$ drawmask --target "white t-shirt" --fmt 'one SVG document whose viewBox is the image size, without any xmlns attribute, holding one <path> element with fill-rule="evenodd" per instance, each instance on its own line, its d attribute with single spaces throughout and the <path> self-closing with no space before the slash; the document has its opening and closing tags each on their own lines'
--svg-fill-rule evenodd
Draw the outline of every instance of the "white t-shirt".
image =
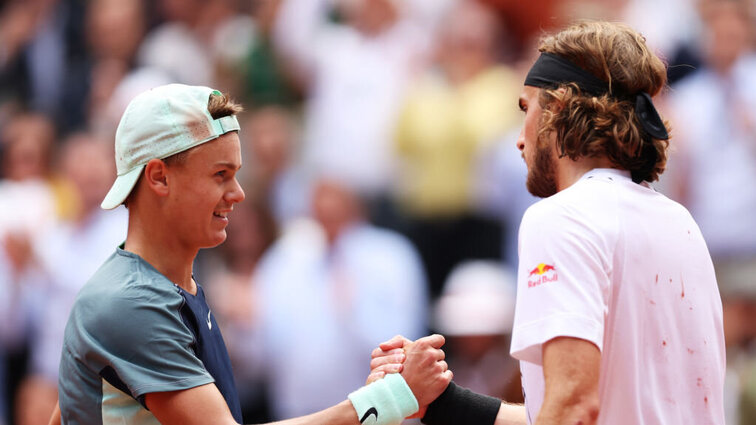
<svg viewBox="0 0 756 425">
<path fill-rule="evenodd" d="M 686 209 L 645 185 L 634 184 L 626 171 L 597 169 L 587 173 L 574 185 L 530 207 L 524 216 L 520 229 L 518 289 L 511 354 L 520 361 L 529 422 L 534 423 L 545 397 L 541 345 L 554 338 L 562 336 L 584 339 L 596 345 L 602 354 L 599 384 L 600 410 L 598 424 L 724 424 L 723 395 L 725 357 L 721 302 L 710 256 L 698 227 Z"/>
</svg>

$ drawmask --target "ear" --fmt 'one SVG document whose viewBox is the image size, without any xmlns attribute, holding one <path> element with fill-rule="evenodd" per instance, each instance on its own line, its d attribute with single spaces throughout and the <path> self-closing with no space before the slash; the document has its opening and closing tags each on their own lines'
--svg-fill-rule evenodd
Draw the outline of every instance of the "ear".
<svg viewBox="0 0 756 425">
<path fill-rule="evenodd" d="M 159 159 L 152 159 L 145 166 L 143 178 L 147 186 L 157 195 L 162 197 L 167 196 L 169 192 L 167 178 L 168 168 L 165 162 Z"/>
</svg>

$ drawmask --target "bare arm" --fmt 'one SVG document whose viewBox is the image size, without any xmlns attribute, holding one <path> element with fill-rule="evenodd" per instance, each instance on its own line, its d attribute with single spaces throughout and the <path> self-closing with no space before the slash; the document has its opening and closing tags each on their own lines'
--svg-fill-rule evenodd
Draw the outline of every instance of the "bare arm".
<svg viewBox="0 0 756 425">
<path fill-rule="evenodd" d="M 146 396 L 146 404 L 162 425 L 184 424 L 189 425 L 202 425 L 210 423 L 221 425 L 238 425 L 228 408 L 226 402 L 217 388 L 214 384 L 208 384 L 186 390 L 160 393 L 151 393 Z M 359 421 L 355 411 L 349 401 L 343 401 L 337 405 L 322 411 L 303 417 L 276 422 L 279 425 L 305 425 L 326 423 L 336 425 L 358 425 Z"/>
<path fill-rule="evenodd" d="M 148 407 L 162 425 L 205 425 L 209 423 L 220 425 L 237 425 L 224 399 L 215 384 L 207 384 L 186 390 L 146 394 L 145 401 Z M 421 339 L 405 347 L 405 358 L 402 375 L 414 394 L 420 406 L 426 405 L 438 396 L 448 385 L 452 377 L 444 360 L 444 353 L 440 349 L 444 342 L 444 338 L 438 334 Z M 275 425 L 314 425 L 318 424 L 341 425 L 359 425 L 357 414 L 350 401 L 346 400 L 334 406 L 307 416 L 276 422 Z"/>
<path fill-rule="evenodd" d="M 518 404 L 509 404 L 503 401 L 494 424 L 497 425 L 527 425 L 527 414 L 524 405 Z"/>
<path fill-rule="evenodd" d="M 536 421 L 536 425 L 590 425 L 596 423 L 599 412 L 599 402 L 598 389 L 601 354 L 598 348 L 593 343 L 580 339 L 564 337 L 549 340 L 543 347 L 543 366 L 545 382 L 545 390 L 544 401 Z"/>
<path fill-rule="evenodd" d="M 61 425 L 61 413 L 59 407 L 59 403 L 56 402 L 56 404 L 51 417 L 48 423 L 48 425 Z"/>
<path fill-rule="evenodd" d="M 404 363 L 403 348 L 409 345 L 411 341 L 401 336 L 397 336 L 382 344 L 372 352 L 371 372 L 368 378 L 368 382 L 379 379 L 389 373 L 395 373 L 403 371 Z M 494 425 L 527 425 L 527 416 L 524 405 L 502 402 L 501 406 L 498 412 Z M 422 417 L 426 410 L 426 406 L 420 403 L 421 407 L 420 413 L 414 417 Z M 436 399 L 434 398 L 429 399 L 429 403 Z"/>
</svg>

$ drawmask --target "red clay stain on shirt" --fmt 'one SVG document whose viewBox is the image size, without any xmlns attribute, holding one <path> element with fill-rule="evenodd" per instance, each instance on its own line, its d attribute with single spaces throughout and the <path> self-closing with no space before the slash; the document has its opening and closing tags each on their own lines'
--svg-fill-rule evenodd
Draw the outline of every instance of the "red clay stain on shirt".
<svg viewBox="0 0 756 425">
<path fill-rule="evenodd" d="M 680 276 L 681 284 L 681 299 L 684 299 L 685 297 L 685 291 L 684 282 L 682 276 Z"/>
</svg>

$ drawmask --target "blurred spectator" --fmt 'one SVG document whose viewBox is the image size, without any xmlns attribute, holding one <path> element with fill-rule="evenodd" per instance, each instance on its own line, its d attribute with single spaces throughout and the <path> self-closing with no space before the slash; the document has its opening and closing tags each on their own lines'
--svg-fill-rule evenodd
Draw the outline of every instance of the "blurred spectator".
<svg viewBox="0 0 756 425">
<path fill-rule="evenodd" d="M 235 206 L 227 229 L 228 237 L 224 244 L 219 247 L 221 256 L 220 263 L 212 265 L 212 271 L 207 280 L 208 297 L 216 319 L 222 329 L 234 371 L 234 375 L 241 404 L 244 423 L 266 423 L 271 420 L 266 392 L 265 371 L 266 358 L 260 333 L 259 313 L 255 305 L 259 289 L 253 276 L 261 257 L 277 237 L 277 227 L 273 218 L 266 205 L 248 197 L 246 201 Z"/>
<path fill-rule="evenodd" d="M 14 270 L 18 271 L 24 264 L 26 260 L 19 249 L 28 243 L 23 241 L 41 237 L 57 218 L 70 210 L 70 203 L 67 199 L 65 188 L 52 178 L 50 170 L 55 133 L 53 125 L 45 116 L 34 114 L 15 115 L 10 123 L 3 128 L 0 140 L 4 153 L 2 157 L 2 180 L 0 180 L 0 236 Z M 33 205 L 35 208 L 27 208 L 24 214 L 18 214 L 19 205 Z"/>
<path fill-rule="evenodd" d="M 677 155 L 670 160 L 671 175 L 676 178 L 672 193 L 687 206 L 699 224 L 714 258 L 743 255 L 750 256 L 756 255 L 756 222 L 750 212 L 756 210 L 756 186 L 742 183 L 756 180 L 756 87 L 756 56 L 753 51 L 754 27 L 751 20 L 749 2 L 742 0 L 708 0 L 703 8 L 706 27 L 703 49 L 706 61 L 703 67 L 675 87 L 670 96 L 670 111 L 676 124 Z"/>
<path fill-rule="evenodd" d="M 743 326 L 753 329 L 754 316 L 743 311 L 753 311 L 754 287 L 753 273 L 756 269 L 756 219 L 752 213 L 756 208 L 756 186 L 750 182 L 756 181 L 756 58 L 754 52 L 753 3 L 746 0 L 707 0 L 701 3 L 702 20 L 705 26 L 701 46 L 704 63 L 700 69 L 678 83 L 670 94 L 669 105 L 675 127 L 678 150 L 670 160 L 669 183 L 671 194 L 687 206 L 699 224 L 715 263 L 725 314 L 725 332 L 728 337 L 728 366 L 725 399 L 732 402 L 726 409 L 727 422 L 733 424 L 745 424 L 743 416 L 738 421 L 739 411 L 738 403 L 745 389 L 755 384 L 748 379 L 747 370 L 756 360 L 752 338 L 742 333 Z"/>
<path fill-rule="evenodd" d="M 756 285 L 753 277 L 756 273 L 756 261 L 746 262 L 735 260 L 731 261 L 719 261 L 716 268 L 717 277 L 720 284 L 724 310 L 724 326 L 728 365 L 725 380 L 725 412 L 728 425 L 750 425 L 756 423 L 756 326 Z"/>
<path fill-rule="evenodd" d="M 34 256 L 33 241 L 43 236 L 58 218 L 54 185 L 50 177 L 51 150 L 55 139 L 53 124 L 43 116 L 35 114 L 21 114 L 13 116 L 0 134 L 0 146 L 3 152 L 0 177 L 0 291 L 4 296 L 0 298 L 0 359 L 0 370 L 5 369 L 6 364 L 11 367 L 6 371 L 0 390 L 0 413 L 7 408 L 18 381 L 22 378 L 25 361 L 25 351 L 33 314 L 31 306 L 31 289 L 21 284 L 22 280 L 31 278 L 34 273 L 29 266 Z M 23 207 L 23 214 L 19 213 Z"/>
<path fill-rule="evenodd" d="M 142 0 L 93 0 L 88 3 L 86 18 L 86 39 L 91 57 L 96 61 L 115 61 L 127 67 L 131 66 L 135 55 L 143 39 L 147 27 L 146 14 Z"/>
<path fill-rule="evenodd" d="M 482 216 L 475 208 L 473 196 L 474 172 L 479 153 L 520 121 L 516 101 L 522 83 L 510 67 L 497 63 L 502 28 L 491 10 L 475 1 L 469 0 L 460 3 L 450 11 L 441 28 L 434 66 L 410 88 L 398 121 L 396 148 L 401 162 L 398 198 L 399 209 L 408 217 L 407 232 L 420 251 L 429 275 L 432 295 L 437 295 L 450 269 L 464 258 L 499 258 L 501 246 L 499 222 Z"/>
<path fill-rule="evenodd" d="M 532 1 L 510 0 L 481 0 L 481 2 L 490 5 L 495 9 L 507 28 L 513 39 L 511 45 L 515 51 L 516 57 L 529 50 L 531 40 L 540 36 L 546 32 L 563 26 L 567 19 L 559 13 L 560 7 L 564 5 L 564 0 L 546 0 Z"/>
<path fill-rule="evenodd" d="M 0 13 L 0 103 L 15 102 L 25 108 L 50 116 L 58 127 L 64 131 L 82 126 L 85 122 L 85 102 L 87 89 L 86 57 L 82 32 L 83 3 L 75 0 L 11 0 L 4 3 Z"/>
<path fill-rule="evenodd" d="M 502 232 L 502 250 L 504 263 L 512 269 L 516 269 L 519 261 L 518 252 L 518 242 L 519 228 L 522 217 L 527 208 L 540 199 L 530 194 L 526 188 L 527 168 L 519 150 L 515 147 L 520 130 L 513 130 L 508 133 L 495 144 L 481 152 L 477 163 L 474 189 L 476 204 L 490 215 L 499 216 L 503 227 Z"/>
<path fill-rule="evenodd" d="M 301 217 L 309 212 L 308 199 L 308 185 L 306 171 L 299 166 L 299 150 L 296 144 L 297 134 L 292 114 L 280 107 L 268 106 L 253 112 L 246 120 L 241 134 L 244 150 L 243 155 L 248 164 L 242 169 L 245 190 L 249 191 L 264 202 L 269 204 L 277 222 L 284 226 L 293 219 Z"/>
<path fill-rule="evenodd" d="M 420 262 L 410 243 L 398 234 L 371 226 L 364 221 L 361 204 L 353 193 L 343 185 L 327 179 L 316 182 L 312 202 L 314 221 L 304 219 L 292 223 L 265 256 L 254 278 L 259 288 L 258 308 L 260 313 L 274 413 L 277 418 L 290 417 L 313 412 L 340 400 L 356 386 L 363 384 L 367 374 L 365 362 L 376 343 L 401 333 L 412 339 L 425 332 L 425 284 Z"/>
<path fill-rule="evenodd" d="M 239 82 L 231 70 L 242 62 L 246 53 L 251 49 L 255 32 L 255 24 L 249 15 L 241 12 L 241 3 L 229 0 L 161 0 L 155 4 L 158 14 L 162 22 L 147 34 L 137 53 L 137 61 L 140 66 L 160 69 L 171 77 L 174 82 L 197 85 L 209 85 L 225 91 L 239 92 Z"/>
<path fill-rule="evenodd" d="M 164 22 L 150 31 L 139 48 L 138 57 L 139 66 L 154 67 L 164 71 L 173 78 L 175 82 L 196 85 L 212 85 L 212 67 L 211 56 L 207 45 L 203 44 L 203 39 L 199 33 L 203 10 L 205 3 L 201 0 L 159 0 L 156 5 Z"/>
<path fill-rule="evenodd" d="M 701 30 L 701 22 L 698 14 L 697 6 L 702 0 L 669 0 L 662 2 L 651 0 L 623 0 L 624 6 L 618 7 L 619 14 L 616 18 L 627 23 L 644 35 L 649 46 L 653 47 L 656 52 L 666 59 L 668 64 L 668 84 L 674 84 L 682 78 L 695 70 L 700 64 L 699 52 L 694 49 Z M 668 18 L 675 15 L 675 19 Z M 648 12 L 654 9 L 654 13 Z"/>
<path fill-rule="evenodd" d="M 447 338 L 447 362 L 457 384 L 479 393 L 494 396 L 511 403 L 523 401 L 520 379 L 519 363 L 509 356 L 509 338 L 512 329 L 514 314 L 515 277 L 513 271 L 502 268 L 498 262 L 476 260 L 461 263 L 452 271 L 435 306 L 434 327 Z"/>
<path fill-rule="evenodd" d="M 288 69 L 303 85 L 308 96 L 305 114 L 304 143 L 304 164 L 313 169 L 326 169 L 348 182 L 370 202 L 375 202 L 385 195 L 391 180 L 393 162 L 391 144 L 391 132 L 398 108 L 408 80 L 422 62 L 427 47 L 427 35 L 402 6 L 405 2 L 393 0 L 346 0 L 336 2 L 344 23 L 338 24 L 328 20 L 329 0 L 285 0 L 281 6 L 274 30 L 274 42 Z"/>
<path fill-rule="evenodd" d="M 240 81 L 238 93 L 243 96 L 244 105 L 257 107 L 273 105 L 292 107 L 298 104 L 301 100 L 295 86 L 280 64 L 272 42 L 272 32 L 282 0 L 259 0 L 254 2 L 252 16 L 253 20 L 252 35 L 248 49 L 238 63 L 229 64 L 229 71 L 236 74 Z"/>
<path fill-rule="evenodd" d="M 121 81 L 130 73 L 135 64 L 135 55 L 143 39 L 147 29 L 147 14 L 142 0 L 93 0 L 87 3 L 86 28 L 86 38 L 89 51 L 91 79 L 88 102 L 88 120 L 89 128 L 100 129 L 102 116 L 108 111 L 108 105 Z M 109 138 L 114 134 L 116 121 L 120 118 L 120 114 L 113 121 L 111 134 L 104 132 Z"/>
<path fill-rule="evenodd" d="M 28 266 L 37 269 L 32 278 L 19 281 L 21 285 L 34 289 L 34 310 L 38 315 L 33 322 L 34 326 L 30 342 L 31 354 L 30 375 L 21 385 L 16 402 L 16 423 L 21 425 L 46 423 L 57 400 L 57 378 L 65 325 L 72 304 L 78 291 L 102 263 L 126 237 L 126 211 L 122 208 L 113 212 L 106 212 L 98 207 L 110 186 L 109 182 L 115 170 L 112 151 L 108 144 L 84 134 L 77 134 L 66 140 L 60 155 L 60 176 L 72 184 L 77 207 L 73 216 L 56 224 L 39 239 L 34 241 L 34 257 Z"/>
</svg>

